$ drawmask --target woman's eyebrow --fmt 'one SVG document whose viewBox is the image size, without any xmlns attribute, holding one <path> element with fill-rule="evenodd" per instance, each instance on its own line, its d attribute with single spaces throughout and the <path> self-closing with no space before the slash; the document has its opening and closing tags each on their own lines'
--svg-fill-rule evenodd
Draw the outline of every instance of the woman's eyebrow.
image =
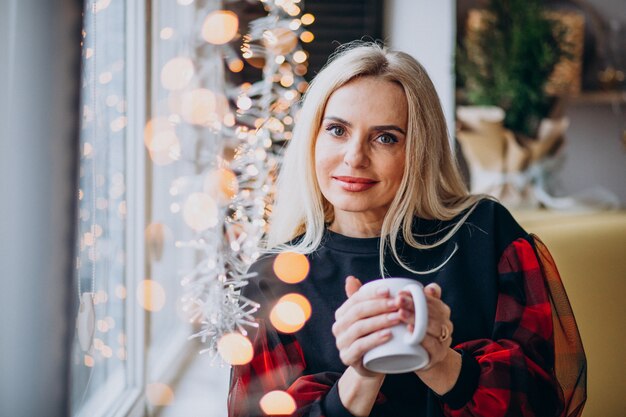
<svg viewBox="0 0 626 417">
<path fill-rule="evenodd" d="M 397 131 L 403 134 L 403 135 L 407 135 L 405 131 L 399 127 L 395 125 L 380 125 L 378 126 L 374 126 L 370 128 L 370 130 L 379 131 L 392 130 Z M 353 127 L 351 123 L 341 118 L 333 116 L 327 116 L 323 118 L 325 119 L 323 120 L 330 120 L 338 122 L 343 124 L 349 127 Z"/>
</svg>

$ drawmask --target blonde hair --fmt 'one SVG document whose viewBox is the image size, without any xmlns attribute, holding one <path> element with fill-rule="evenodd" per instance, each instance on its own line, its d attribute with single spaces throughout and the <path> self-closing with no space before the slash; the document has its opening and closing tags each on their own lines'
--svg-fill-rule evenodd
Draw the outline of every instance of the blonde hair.
<svg viewBox="0 0 626 417">
<path fill-rule="evenodd" d="M 470 195 L 462 180 L 450 149 L 445 119 L 435 88 L 423 67 L 411 56 L 402 52 L 389 50 L 377 43 L 357 41 L 342 45 L 312 82 L 303 99 L 302 107 L 278 177 L 276 199 L 272 214 L 266 247 L 272 252 L 288 250 L 309 254 L 319 247 L 327 224 L 333 222 L 333 207 L 323 196 L 316 178 L 314 160 L 315 143 L 322 121 L 327 101 L 333 92 L 357 77 L 372 76 L 397 83 L 403 88 L 408 104 L 408 125 L 406 139 L 406 157 L 403 177 L 397 193 L 385 215 L 381 229 L 379 254 L 381 276 L 385 276 L 384 261 L 385 248 L 389 245 L 394 259 L 406 269 L 417 274 L 429 273 L 440 269 L 452 255 L 437 267 L 428 271 L 414 271 L 401 261 L 396 248 L 396 242 L 400 231 L 405 242 L 416 249 L 427 249 L 446 243 L 461 226 L 483 196 Z M 469 208 L 466 214 L 439 240 L 432 244 L 419 244 L 412 232 L 414 216 L 430 219 L 450 220 Z M 301 235 L 296 242 L 286 243 Z"/>
</svg>

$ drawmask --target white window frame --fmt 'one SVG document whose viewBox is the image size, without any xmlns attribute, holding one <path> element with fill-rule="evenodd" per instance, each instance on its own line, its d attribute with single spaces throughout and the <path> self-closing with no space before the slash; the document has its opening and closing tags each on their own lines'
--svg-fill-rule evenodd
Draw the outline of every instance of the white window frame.
<svg viewBox="0 0 626 417">
<path fill-rule="evenodd" d="M 145 392 L 145 374 L 146 354 L 145 337 L 146 313 L 136 300 L 136 285 L 144 278 L 144 232 L 143 227 L 145 223 L 145 153 L 143 147 L 143 129 L 145 118 L 146 79 L 145 74 L 146 52 L 146 25 L 137 25 L 136 22 L 146 22 L 146 3 L 141 1 L 125 0 L 125 37 L 126 41 L 125 62 L 125 93 L 127 102 L 126 159 L 125 157 L 127 211 L 125 237 L 126 250 L 125 279 L 127 294 L 125 301 L 125 321 L 127 340 L 127 351 L 126 366 L 109 376 L 103 386 L 83 404 L 77 417 L 144 417 L 146 407 Z"/>
</svg>

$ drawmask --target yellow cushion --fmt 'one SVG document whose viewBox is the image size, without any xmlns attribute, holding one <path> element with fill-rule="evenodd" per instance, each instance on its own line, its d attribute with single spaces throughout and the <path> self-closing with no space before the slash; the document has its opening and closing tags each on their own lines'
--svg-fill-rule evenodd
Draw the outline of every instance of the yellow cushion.
<svg viewBox="0 0 626 417">
<path fill-rule="evenodd" d="M 539 236 L 549 249 L 555 260 L 571 303 L 579 328 L 588 363 L 588 398 L 582 417 L 626 417 L 626 391 L 624 387 L 626 376 L 626 211 L 577 214 L 538 210 L 514 212 L 514 216 L 526 230 Z"/>
</svg>

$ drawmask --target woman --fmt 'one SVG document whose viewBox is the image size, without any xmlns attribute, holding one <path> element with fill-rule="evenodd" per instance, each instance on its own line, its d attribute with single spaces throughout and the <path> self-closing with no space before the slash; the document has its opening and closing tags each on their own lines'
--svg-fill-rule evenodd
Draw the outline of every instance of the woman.
<svg viewBox="0 0 626 417">
<path fill-rule="evenodd" d="M 309 88 L 279 178 L 277 196 L 267 245 L 272 249 L 249 269 L 257 274 L 242 294 L 262 304 L 258 316 L 259 328 L 251 334 L 256 353 L 251 363 L 233 368 L 229 398 L 230 416 L 264 416 L 258 404 L 263 395 L 274 390 L 286 390 L 296 402 L 296 416 L 556 416 L 573 408 L 582 409 L 582 404 L 566 398 L 556 378 L 551 306 L 544 278 L 549 259 L 543 247 L 523 230 L 500 204 L 482 196 L 469 196 L 451 155 L 444 117 L 434 88 L 423 68 L 407 54 L 385 50 L 377 44 L 359 43 L 343 47 L 317 76 Z M 428 331 L 422 344 L 431 358 L 425 369 L 398 375 L 377 374 L 362 367 L 362 357 L 368 350 L 390 339 L 389 327 L 402 322 L 412 326 L 411 300 L 405 293 L 391 299 L 389 292 L 373 293 L 358 290 L 363 283 L 386 276 L 410 277 L 424 284 L 429 314 Z M 269 310 L 279 297 L 295 291 L 310 299 L 313 316 L 300 331 L 288 335 L 275 330 L 268 319 Z M 308 278 L 297 284 L 286 284 L 276 278 L 271 267 L 278 252 L 285 250 L 305 253 L 311 266 Z"/>
</svg>

